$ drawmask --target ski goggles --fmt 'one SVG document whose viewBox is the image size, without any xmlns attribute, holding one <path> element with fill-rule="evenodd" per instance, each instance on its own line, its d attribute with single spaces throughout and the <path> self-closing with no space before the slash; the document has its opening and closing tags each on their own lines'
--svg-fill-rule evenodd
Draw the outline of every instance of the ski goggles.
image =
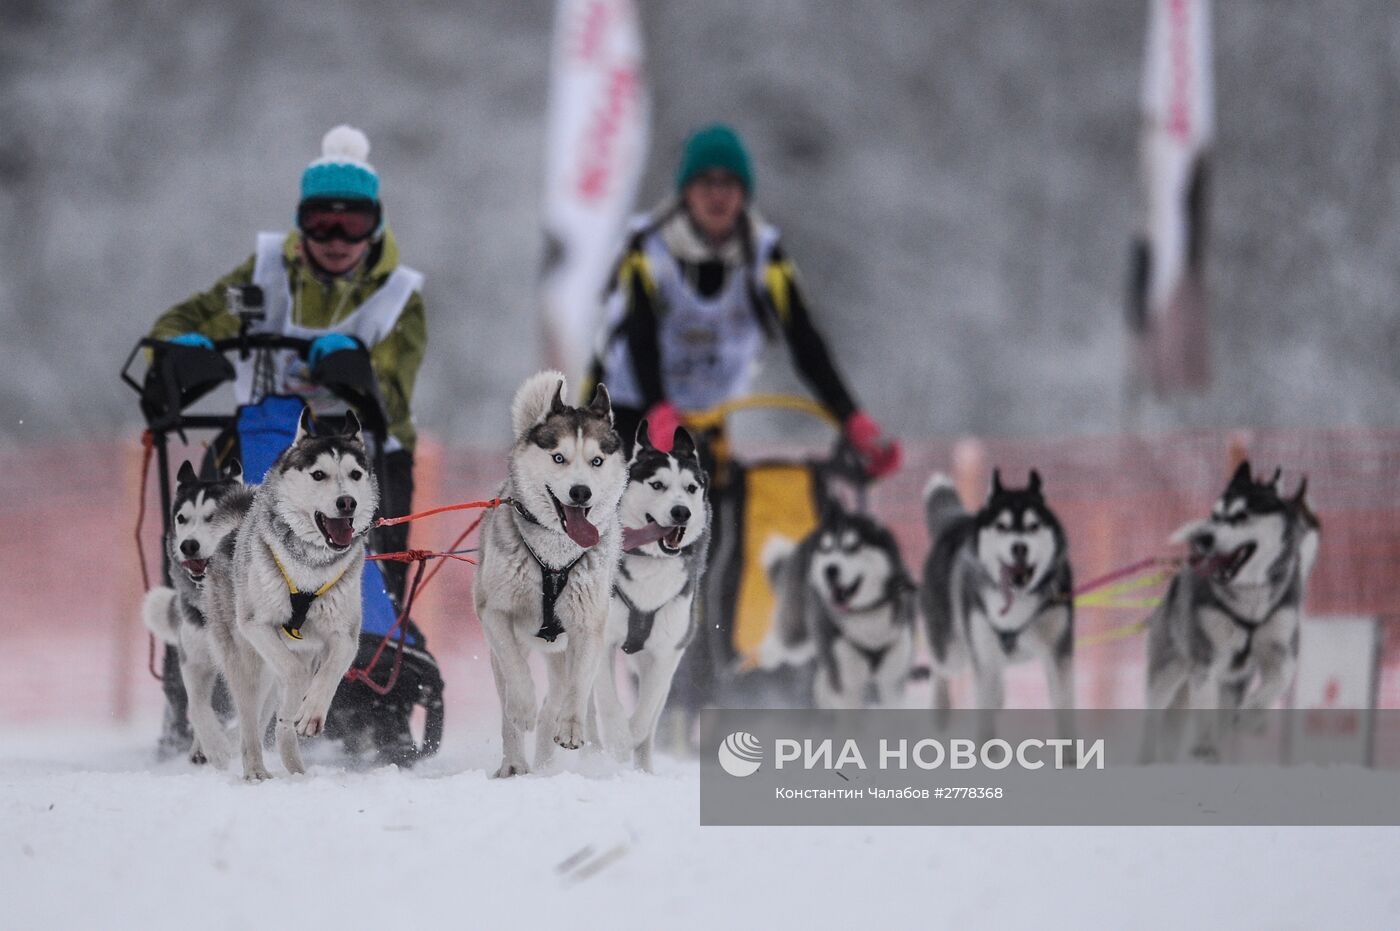
<svg viewBox="0 0 1400 931">
<path fill-rule="evenodd" d="M 356 202 L 334 201 L 308 201 L 299 207 L 297 217 L 298 230 L 309 240 L 320 243 L 336 240 L 352 243 L 362 242 L 372 237 L 381 224 L 381 211 L 377 204 L 367 201 Z"/>
</svg>

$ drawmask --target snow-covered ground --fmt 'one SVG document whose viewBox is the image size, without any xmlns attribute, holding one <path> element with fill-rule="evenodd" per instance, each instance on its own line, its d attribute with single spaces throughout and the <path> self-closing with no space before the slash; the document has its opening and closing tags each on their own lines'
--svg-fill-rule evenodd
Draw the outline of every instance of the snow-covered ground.
<svg viewBox="0 0 1400 931">
<path fill-rule="evenodd" d="M 4 926 L 14 928 L 125 927 L 471 927 L 560 925 L 583 927 L 933 927 L 1346 928 L 1395 927 L 1400 916 L 1400 888 L 1392 881 L 1400 847 L 1400 828 L 702 828 L 698 822 L 698 768 L 694 761 L 665 760 L 654 777 L 626 771 L 598 758 L 574 760 L 575 771 L 501 781 L 487 779 L 499 745 L 483 724 L 451 732 L 443 754 L 414 771 L 352 771 L 326 758 L 307 775 L 249 787 L 232 775 L 151 760 L 153 725 L 125 729 L 0 732 L 0 886 Z"/>
</svg>

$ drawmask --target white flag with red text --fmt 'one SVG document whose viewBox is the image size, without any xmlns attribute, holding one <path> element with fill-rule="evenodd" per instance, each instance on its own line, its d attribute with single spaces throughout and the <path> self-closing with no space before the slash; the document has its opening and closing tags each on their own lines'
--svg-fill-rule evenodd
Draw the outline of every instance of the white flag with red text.
<svg viewBox="0 0 1400 931">
<path fill-rule="evenodd" d="M 544 213 L 545 251 L 541 285 L 547 357 L 578 386 L 586 369 L 600 323 L 602 291 L 620 247 L 625 223 L 632 208 L 645 162 L 650 105 L 644 79 L 641 29 L 634 0 L 558 0 L 553 44 L 545 159 L 546 171 Z"/>
<path fill-rule="evenodd" d="M 1204 387 L 1209 381 L 1209 349 L 1204 264 L 1210 150 L 1214 135 L 1214 95 L 1211 47 L 1211 0 L 1151 0 L 1143 81 L 1141 150 L 1145 219 L 1133 252 L 1128 319 L 1137 339 L 1136 382 L 1161 395 L 1183 389 Z"/>
</svg>

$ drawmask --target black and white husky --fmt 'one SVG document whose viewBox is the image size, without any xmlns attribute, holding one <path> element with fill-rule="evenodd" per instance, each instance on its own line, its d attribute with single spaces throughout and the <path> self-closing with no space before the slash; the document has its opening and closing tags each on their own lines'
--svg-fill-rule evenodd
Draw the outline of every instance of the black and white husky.
<svg viewBox="0 0 1400 931">
<path fill-rule="evenodd" d="M 1061 713 L 1060 730 L 1070 733 L 1069 711 L 1073 708 L 1073 619 L 1072 582 L 1067 540 L 1061 524 L 1044 499 L 1040 474 L 1032 469 L 1026 488 L 1007 489 L 994 469 L 989 497 L 977 513 L 966 513 L 949 478 L 935 473 L 925 489 L 926 520 L 933 545 L 924 567 L 921 601 L 927 626 L 934 679 L 933 708 L 941 710 L 950 707 L 949 678 L 969 663 L 974 677 L 976 706 L 988 712 L 1002 708 L 1004 703 L 1003 671 L 1006 665 L 1036 659 L 1044 664 L 1052 703 Z"/>
<path fill-rule="evenodd" d="M 179 468 L 165 545 L 169 560 L 171 586 L 152 588 L 143 601 L 143 621 L 155 636 L 179 650 L 181 675 L 188 698 L 188 714 L 195 737 L 190 758 L 195 763 L 209 762 L 221 769 L 228 766 L 229 742 L 214 707 L 213 695 L 220 672 L 220 659 L 206 618 L 203 587 L 209 562 L 223 538 L 237 527 L 251 503 L 251 493 L 243 483 L 241 466 L 235 461 L 218 479 L 201 481 L 188 460 Z"/>
<path fill-rule="evenodd" d="M 627 469 L 606 389 L 600 384 L 589 406 L 577 408 L 564 403 L 565 381 L 561 373 L 546 370 L 528 378 L 515 395 L 511 410 L 514 442 L 509 458 L 509 477 L 498 494 L 511 503 L 488 512 L 482 523 L 480 559 L 474 586 L 474 603 L 486 637 L 502 712 L 503 760 L 495 775 L 502 777 L 528 772 L 522 735 L 536 729 L 535 767 L 543 766 L 557 746 L 575 750 L 582 744 L 589 701 L 603 654 L 609 603 L 622 542 L 619 506 L 627 481 Z M 526 659 L 531 650 L 544 653 L 550 688 L 541 708 Z"/>
<path fill-rule="evenodd" d="M 285 767 L 292 774 L 304 772 L 297 736 L 314 737 L 323 730 L 332 700 L 357 651 L 362 617 L 361 578 L 365 556 L 365 537 L 378 504 L 378 493 L 357 419 L 348 413 L 344 434 L 313 436 L 309 411 L 302 414 L 293 444 L 281 454 L 253 495 L 252 504 L 235 534 L 226 537 L 208 566 L 206 611 L 223 657 L 223 670 L 239 719 L 244 777 L 252 782 L 268 778 L 261 743 L 275 699 L 277 749 Z"/>
<path fill-rule="evenodd" d="M 1148 619 L 1147 705 L 1151 709 L 1257 712 L 1272 706 L 1292 683 L 1297 660 L 1300 618 L 1307 580 L 1318 553 L 1320 525 L 1306 503 L 1306 479 L 1302 480 L 1291 497 L 1281 495 L 1279 471 L 1266 482 L 1255 481 L 1247 461 L 1239 465 L 1208 518 L 1185 525 L 1173 538 L 1190 546 L 1189 562 L 1175 575 L 1160 605 Z M 1166 726 L 1153 714 L 1144 753 L 1146 760 L 1175 757 L 1184 718 L 1174 714 Z M 1218 730 L 1224 722 L 1215 714 L 1197 715 L 1192 755 L 1209 760 L 1218 756 Z"/>
<path fill-rule="evenodd" d="M 764 665 L 771 665 L 776 651 L 790 662 L 814 655 L 813 702 L 819 708 L 899 707 L 912 672 L 916 587 L 906 570 L 894 534 L 869 515 L 847 512 L 835 500 L 825 506 L 819 525 L 796 545 L 782 537 L 772 537 L 764 547 L 763 560 L 777 599 L 770 636 L 761 649 Z"/>
<path fill-rule="evenodd" d="M 604 660 L 600 666 L 594 696 L 606 747 L 617 757 L 630 752 L 638 768 L 650 771 L 654 734 L 683 651 L 695 634 L 694 598 L 706 567 L 709 519 L 707 477 L 691 435 L 683 428 L 676 428 L 671 453 L 660 452 L 650 443 L 647 420 L 639 425 L 629 470 L 629 483 L 620 503 L 626 549 L 619 563 L 609 609 Z M 620 701 L 612 659 L 619 648 L 626 655 L 628 668 L 637 676 L 637 704 L 629 720 Z"/>
</svg>

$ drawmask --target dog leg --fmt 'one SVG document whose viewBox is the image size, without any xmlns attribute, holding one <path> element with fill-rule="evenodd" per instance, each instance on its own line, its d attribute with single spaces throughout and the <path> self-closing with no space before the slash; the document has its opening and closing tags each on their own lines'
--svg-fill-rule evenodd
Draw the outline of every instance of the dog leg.
<svg viewBox="0 0 1400 931">
<path fill-rule="evenodd" d="M 1075 706 L 1073 657 L 1072 653 L 1061 653 L 1053 650 L 1045 656 L 1045 664 L 1048 688 L 1052 704 L 1055 710 L 1057 729 L 1061 738 L 1071 738 L 1074 733 L 1074 712 Z"/>
<path fill-rule="evenodd" d="M 1218 733 L 1218 714 L 1220 706 L 1220 687 L 1217 681 L 1207 674 L 1192 675 L 1189 685 L 1190 706 L 1195 729 L 1195 737 L 1191 755 L 1198 760 L 1213 762 L 1219 760 Z"/>
<path fill-rule="evenodd" d="M 493 775 L 494 779 L 529 773 L 529 768 L 525 760 L 522 742 L 522 729 L 518 724 L 518 719 L 509 713 L 508 694 L 509 687 L 501 664 L 494 649 L 489 653 L 494 677 L 502 710 L 502 730 L 503 760 L 501 765 Z"/>
<path fill-rule="evenodd" d="M 975 672 L 975 692 L 977 704 L 977 732 L 979 740 L 985 741 L 994 737 L 996 713 L 1004 706 L 1004 688 L 1002 668 L 999 664 L 979 666 Z"/>
<path fill-rule="evenodd" d="M 293 721 L 297 734 L 303 737 L 314 737 L 322 732 L 337 689 L 354 660 L 358 647 L 357 638 L 348 634 L 330 637 L 326 654 L 312 675 Z M 300 694 L 299 690 L 293 690 L 292 695 Z"/>
<path fill-rule="evenodd" d="M 181 673 L 189 699 L 188 712 L 195 738 L 192 756 L 199 754 L 216 768 L 225 769 L 229 764 L 230 749 L 223 727 L 213 709 L 213 695 L 218 676 L 216 669 L 207 663 L 187 661 L 181 664 Z"/>
<path fill-rule="evenodd" d="M 602 745 L 609 754 L 620 760 L 624 759 L 629 747 L 630 730 L 626 713 L 618 692 L 612 650 L 609 650 L 599 665 L 594 687 L 593 700 L 598 722 L 601 728 Z"/>
<path fill-rule="evenodd" d="M 275 740 L 278 752 L 287 771 L 294 776 L 304 774 L 305 768 L 299 749 L 298 733 L 295 726 L 296 716 L 310 687 L 310 677 L 303 667 L 296 675 L 282 683 L 282 694 L 276 716 L 275 731 Z"/>
<path fill-rule="evenodd" d="M 536 752 L 533 769 L 538 772 L 553 758 L 555 726 L 560 713 L 560 700 L 565 688 L 565 679 L 567 662 L 565 653 L 552 653 L 545 656 L 548 685 L 548 690 L 541 707 L 535 727 L 536 737 Z"/>
<path fill-rule="evenodd" d="M 493 668 L 503 713 L 520 733 L 531 731 L 535 726 L 537 707 L 534 682 L 523 648 L 512 634 L 510 618 L 488 610 L 482 616 L 482 626 L 493 661 Z"/>
<path fill-rule="evenodd" d="M 263 760 L 262 743 L 266 719 L 261 714 L 264 695 L 263 679 L 265 672 L 261 658 L 246 642 L 239 642 L 226 656 L 225 675 L 234 703 L 238 719 L 244 779 L 249 782 L 258 782 L 271 778 Z"/>
<path fill-rule="evenodd" d="M 930 672 L 931 682 L 931 706 L 933 713 L 933 725 L 936 730 L 943 731 L 947 729 L 949 723 L 951 708 L 951 692 L 949 679 L 940 674 L 935 669 Z"/>
<path fill-rule="evenodd" d="M 660 716 L 670 692 L 673 678 L 682 654 L 681 650 L 669 650 L 658 653 L 644 652 L 640 654 L 638 702 L 630 723 L 630 736 L 634 751 L 634 759 L 636 767 L 645 772 L 653 772 L 652 755 L 655 733 Z"/>
<path fill-rule="evenodd" d="M 577 624 L 569 633 L 570 642 L 565 654 L 564 689 L 559 698 L 559 711 L 553 735 L 554 742 L 565 749 L 576 749 L 583 744 L 583 723 L 587 703 L 591 695 L 602 653 L 602 628 L 605 623 L 605 604 L 602 619 L 593 625 Z"/>
</svg>

